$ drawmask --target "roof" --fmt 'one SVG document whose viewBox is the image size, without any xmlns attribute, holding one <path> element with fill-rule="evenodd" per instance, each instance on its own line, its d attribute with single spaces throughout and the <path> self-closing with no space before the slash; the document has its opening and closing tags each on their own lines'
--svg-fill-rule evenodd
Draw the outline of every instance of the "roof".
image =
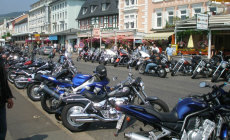
<svg viewBox="0 0 230 140">
<path fill-rule="evenodd" d="M 87 0 L 82 6 L 78 16 L 77 19 L 78 20 L 86 19 L 88 18 L 101 16 L 110 15 L 115 15 L 119 13 L 117 6 L 118 0 Z M 102 4 L 104 3 L 108 3 L 110 4 L 107 10 L 103 11 L 101 10 L 102 8 Z M 96 10 L 92 13 L 91 14 L 90 7 L 91 6 L 93 5 L 97 6 Z M 86 8 L 87 8 L 87 12 L 83 15 L 83 9 Z"/>
<path fill-rule="evenodd" d="M 28 20 L 28 18 L 25 18 L 15 23 L 15 25 L 20 25 L 18 24 L 26 23 Z"/>
</svg>

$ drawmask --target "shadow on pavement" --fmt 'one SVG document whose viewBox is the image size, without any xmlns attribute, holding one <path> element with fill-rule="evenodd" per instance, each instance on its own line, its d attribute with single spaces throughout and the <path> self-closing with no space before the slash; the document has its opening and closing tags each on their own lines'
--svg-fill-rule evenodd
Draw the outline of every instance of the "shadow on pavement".
<svg viewBox="0 0 230 140">
<path fill-rule="evenodd" d="M 21 138 L 17 140 L 43 140 L 49 136 L 47 135 L 36 135 L 29 137 L 25 138 Z"/>
</svg>

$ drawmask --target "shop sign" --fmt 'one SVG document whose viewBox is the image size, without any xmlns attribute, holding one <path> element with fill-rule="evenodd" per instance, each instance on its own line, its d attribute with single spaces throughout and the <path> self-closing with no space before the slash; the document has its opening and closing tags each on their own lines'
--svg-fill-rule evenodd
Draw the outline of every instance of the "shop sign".
<svg viewBox="0 0 230 140">
<path fill-rule="evenodd" d="M 171 44 L 171 47 L 174 49 L 173 54 L 174 56 L 177 55 L 178 45 L 176 44 Z"/>
<path fill-rule="evenodd" d="M 49 40 L 51 41 L 54 40 L 58 40 L 58 37 L 56 36 L 49 36 Z"/>
<path fill-rule="evenodd" d="M 93 36 L 96 37 L 100 37 L 100 28 L 94 28 L 93 31 Z"/>
<path fill-rule="evenodd" d="M 80 48 L 82 48 L 86 45 L 82 42 L 80 42 L 79 45 Z"/>
<path fill-rule="evenodd" d="M 204 30 L 208 30 L 209 18 L 208 14 L 197 14 L 197 29 Z"/>
</svg>

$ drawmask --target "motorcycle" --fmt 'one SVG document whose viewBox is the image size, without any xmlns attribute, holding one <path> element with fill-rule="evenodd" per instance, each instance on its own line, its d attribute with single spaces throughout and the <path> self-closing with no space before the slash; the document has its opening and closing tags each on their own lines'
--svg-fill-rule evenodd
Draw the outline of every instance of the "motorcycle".
<svg viewBox="0 0 230 140">
<path fill-rule="evenodd" d="M 182 72 L 183 74 L 190 75 L 191 75 L 193 71 L 192 63 L 191 65 L 189 61 L 187 61 L 189 60 L 183 57 L 185 56 L 181 55 L 181 59 L 177 62 L 172 70 L 171 75 L 171 76 L 175 76 L 177 74 L 175 73 Z"/>
<path fill-rule="evenodd" d="M 219 86 L 212 86 L 212 92 L 202 95 L 196 95 L 184 98 L 180 100 L 170 113 L 162 113 L 158 112 L 149 106 L 127 105 L 119 105 L 115 108 L 122 112 L 126 115 L 119 120 L 117 124 L 117 134 L 122 130 L 124 130 L 129 122 L 126 118 L 130 116 L 135 118 L 140 121 L 153 127 L 153 131 L 143 131 L 139 133 L 125 133 L 125 137 L 132 140 L 157 140 L 161 139 L 184 140 L 214 140 L 218 139 L 225 140 L 229 139 L 229 117 L 230 105 L 229 107 L 230 96 L 229 92 L 224 91 L 222 88 L 228 84 L 223 84 Z M 204 82 L 200 83 L 200 87 L 211 87 Z"/>
<path fill-rule="evenodd" d="M 211 81 L 213 82 L 217 82 L 218 79 L 222 77 L 227 81 L 230 79 L 230 69 L 229 71 L 230 66 L 228 62 L 226 60 L 225 62 L 222 56 L 222 52 L 219 53 L 221 53 L 220 55 L 221 61 L 218 65 L 212 76 L 212 77 Z"/>
<path fill-rule="evenodd" d="M 104 64 L 105 65 L 111 63 L 112 65 L 115 61 L 117 57 L 117 55 L 113 50 L 107 49 L 106 49 L 103 55 L 103 58 L 100 59 L 99 64 Z"/>
<path fill-rule="evenodd" d="M 123 50 L 120 50 L 119 54 L 114 63 L 114 67 L 117 67 L 119 65 L 127 65 L 127 64 L 129 60 L 128 53 L 126 50 L 122 49 Z"/>
<path fill-rule="evenodd" d="M 156 97 L 148 97 L 144 91 L 144 84 L 140 77 L 134 78 L 130 71 L 128 78 L 124 81 L 121 82 L 115 86 L 111 88 L 107 87 L 104 89 L 102 94 L 92 94 L 92 92 L 88 90 L 85 90 L 83 95 L 76 94 L 74 95 L 70 95 L 66 97 L 62 98 L 62 99 L 65 104 L 61 112 L 61 119 L 65 127 L 71 131 L 81 131 L 87 128 L 90 122 L 99 122 L 97 121 L 106 122 L 111 122 L 119 120 L 121 116 L 121 113 L 115 109 L 115 106 L 123 104 L 134 103 L 135 99 L 139 98 L 141 101 L 139 104 L 151 105 L 154 108 L 156 108 L 164 112 L 170 111 L 168 107 L 163 101 Z M 61 97 L 56 97 L 59 98 Z"/>
<path fill-rule="evenodd" d="M 143 63 L 145 58 L 150 57 L 149 53 L 148 53 L 144 51 L 138 51 L 138 52 L 140 56 L 140 58 L 139 58 L 135 67 L 135 70 L 139 70 L 139 66 Z"/>
</svg>

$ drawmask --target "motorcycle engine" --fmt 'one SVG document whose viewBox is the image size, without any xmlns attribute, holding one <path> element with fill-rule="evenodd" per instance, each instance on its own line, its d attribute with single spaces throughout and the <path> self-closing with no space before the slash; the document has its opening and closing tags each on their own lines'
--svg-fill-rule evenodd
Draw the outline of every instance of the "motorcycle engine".
<svg viewBox="0 0 230 140">
<path fill-rule="evenodd" d="M 206 119 L 204 121 L 200 120 L 201 119 L 197 117 L 194 124 L 192 125 L 194 125 L 194 129 L 190 129 L 187 134 L 184 133 L 182 137 L 182 139 L 185 138 L 187 138 L 187 140 L 208 140 L 208 139 L 213 131 L 215 127 L 215 122 L 210 121 L 212 120 Z"/>
</svg>

